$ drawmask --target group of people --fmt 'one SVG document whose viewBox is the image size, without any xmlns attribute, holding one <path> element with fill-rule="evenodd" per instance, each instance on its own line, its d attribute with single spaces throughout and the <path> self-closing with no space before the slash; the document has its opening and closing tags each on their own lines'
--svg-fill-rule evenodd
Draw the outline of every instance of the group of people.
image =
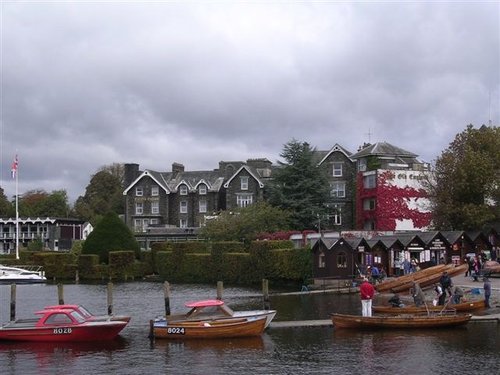
<svg viewBox="0 0 500 375">
<path fill-rule="evenodd" d="M 450 304 L 459 304 L 464 296 L 464 292 L 462 288 L 453 284 L 451 278 L 445 270 L 441 276 L 438 283 L 433 284 L 436 297 L 433 301 L 435 305 L 444 306 Z M 364 277 L 359 289 L 360 293 L 362 308 L 362 316 L 367 317 L 372 316 L 372 303 L 375 293 L 375 288 L 368 278 Z M 425 295 L 418 282 L 413 282 L 410 293 L 416 306 L 420 307 L 425 305 Z M 485 306 L 490 309 L 491 284 L 488 278 L 483 277 L 484 285 Z M 405 307 L 398 294 L 393 291 L 393 296 L 387 301 L 394 307 Z"/>
</svg>

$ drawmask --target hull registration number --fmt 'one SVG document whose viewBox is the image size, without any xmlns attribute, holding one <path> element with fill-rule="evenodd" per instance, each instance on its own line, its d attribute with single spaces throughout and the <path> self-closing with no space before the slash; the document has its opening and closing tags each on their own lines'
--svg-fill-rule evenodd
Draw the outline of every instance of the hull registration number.
<svg viewBox="0 0 500 375">
<path fill-rule="evenodd" d="M 53 329 L 53 333 L 58 335 L 65 334 L 71 334 L 72 332 L 72 328 L 67 327 L 65 328 L 55 328 Z"/>
<path fill-rule="evenodd" d="M 181 327 L 168 327 L 167 330 L 167 334 L 182 335 L 186 334 L 185 333 L 185 328 Z"/>
</svg>

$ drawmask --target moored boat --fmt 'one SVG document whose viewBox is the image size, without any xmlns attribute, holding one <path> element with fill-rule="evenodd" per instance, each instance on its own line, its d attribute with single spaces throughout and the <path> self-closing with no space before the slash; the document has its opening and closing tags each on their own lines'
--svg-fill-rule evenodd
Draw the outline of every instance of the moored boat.
<svg viewBox="0 0 500 375">
<path fill-rule="evenodd" d="M 457 304 L 449 304 L 445 306 L 435 306 L 431 305 L 426 307 L 406 306 L 402 307 L 384 306 L 381 305 L 372 307 L 372 311 L 376 313 L 391 314 L 406 314 L 425 313 L 429 311 L 438 312 L 445 310 L 453 310 L 457 312 L 469 312 L 479 310 L 485 308 L 485 300 L 479 300 L 477 301 L 472 301 L 464 302 Z"/>
<path fill-rule="evenodd" d="M 169 315 L 164 318 L 167 322 L 172 323 L 187 321 L 199 321 L 211 319 L 250 318 L 248 317 L 258 318 L 265 317 L 265 328 L 267 328 L 270 323 L 274 318 L 276 314 L 276 310 L 256 310 L 234 311 L 221 300 L 202 300 L 200 301 L 190 302 L 185 304 L 185 306 L 191 309 L 188 312 L 184 314 Z"/>
<path fill-rule="evenodd" d="M 235 318 L 229 319 L 225 318 L 221 319 L 197 321 L 182 321 L 170 323 L 164 319 L 157 319 L 153 322 L 152 329 L 152 333 L 155 338 L 172 339 L 176 340 L 181 339 L 222 339 L 242 337 L 249 337 L 258 336 L 262 334 L 265 328 L 266 317 L 257 318 L 253 317 L 246 318 Z"/>
<path fill-rule="evenodd" d="M 35 268 L 23 267 L 15 267 L 0 265 L 0 284 L 25 284 L 46 283 L 47 280 L 39 266 Z"/>
<path fill-rule="evenodd" d="M 366 329 L 410 329 L 433 328 L 439 328 L 459 326 L 467 324 L 471 318 L 471 314 L 437 314 L 433 315 L 429 314 L 415 315 L 411 314 L 382 316 L 383 315 L 367 317 L 334 313 L 330 315 L 335 328 Z"/>
<path fill-rule="evenodd" d="M 36 317 L 27 319 L 20 319 L 7 323 L 0 327 L 0 340 L 16 341 L 65 342 L 101 341 L 114 339 L 127 324 L 125 321 L 88 321 L 77 311 L 65 309 L 44 309 L 35 313 Z"/>
</svg>

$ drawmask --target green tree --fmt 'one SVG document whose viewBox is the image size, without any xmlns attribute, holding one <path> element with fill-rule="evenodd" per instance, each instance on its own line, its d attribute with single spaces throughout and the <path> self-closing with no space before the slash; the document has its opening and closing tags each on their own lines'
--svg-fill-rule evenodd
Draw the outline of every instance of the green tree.
<svg viewBox="0 0 500 375">
<path fill-rule="evenodd" d="M 85 241 L 82 248 L 82 254 L 94 254 L 99 255 L 100 262 L 104 263 L 108 263 L 108 256 L 110 251 L 134 251 L 138 259 L 140 255 L 140 248 L 133 234 L 123 221 L 119 218 L 117 214 L 113 212 L 109 212 L 103 216 L 94 229 L 89 235 Z"/>
<path fill-rule="evenodd" d="M 0 187 L 0 217 L 8 217 L 15 216 L 15 208 L 8 200 L 4 193 L 4 189 Z"/>
<path fill-rule="evenodd" d="M 39 216 L 52 217 L 67 217 L 70 209 L 69 207 L 67 194 L 65 190 L 52 191 L 50 194 L 45 191 L 40 189 L 41 190 L 32 190 L 25 193 L 20 197 L 18 202 L 19 206 L 19 215 L 26 217 L 35 217 Z"/>
<path fill-rule="evenodd" d="M 86 189 L 85 195 L 78 198 L 75 203 L 74 210 L 75 216 L 90 222 L 95 225 L 105 213 L 111 211 L 120 214 L 124 214 L 124 204 L 125 200 L 123 194 L 124 164 L 115 164 L 102 167 L 97 173 L 93 175 Z"/>
<path fill-rule="evenodd" d="M 243 241 L 247 242 L 255 239 L 259 233 L 266 232 L 274 232 L 280 230 L 286 230 L 289 226 L 289 213 L 277 207 L 273 207 L 265 202 L 260 202 L 231 212 L 227 211 L 223 211 L 214 219 L 208 221 L 201 231 L 202 236 L 215 241 Z"/>
<path fill-rule="evenodd" d="M 485 225 L 500 221 L 499 203 L 500 193 L 499 175 L 500 171 L 500 129 L 496 127 L 488 127 L 484 125 L 478 129 L 474 129 L 473 125 L 468 125 L 464 131 L 456 135 L 455 139 L 436 161 L 432 180 L 427 182 L 433 214 L 433 222 L 436 229 L 441 230 L 451 229 L 456 230 L 474 230 L 482 229 Z"/>
<path fill-rule="evenodd" d="M 318 218 L 326 214 L 325 202 L 327 202 L 329 195 L 329 185 L 325 166 L 318 164 L 314 156 L 314 151 L 308 143 L 293 140 L 284 145 L 283 151 L 280 155 L 286 162 L 278 162 L 279 166 L 273 173 L 273 178 L 270 184 L 269 192 L 269 202 L 273 205 L 281 208 L 287 211 L 291 212 L 291 218 L 292 228 L 298 230 L 311 229 L 316 225 Z"/>
</svg>

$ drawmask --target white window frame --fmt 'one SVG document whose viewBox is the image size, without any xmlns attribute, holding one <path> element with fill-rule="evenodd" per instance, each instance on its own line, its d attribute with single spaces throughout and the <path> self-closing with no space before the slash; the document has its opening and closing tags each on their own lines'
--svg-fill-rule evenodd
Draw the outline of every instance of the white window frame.
<svg viewBox="0 0 500 375">
<path fill-rule="evenodd" d="M 236 194 L 237 202 L 236 202 L 238 207 L 246 207 L 252 204 L 253 204 L 253 194 L 249 193 L 239 193 L 241 194 Z"/>
<path fill-rule="evenodd" d="M 326 268 L 326 258 L 324 253 L 322 252 L 320 252 L 318 258 L 318 268 Z"/>
<path fill-rule="evenodd" d="M 141 231 L 142 231 L 142 219 L 134 219 L 134 229 L 136 232 Z"/>
<path fill-rule="evenodd" d="M 179 227 L 182 228 L 187 228 L 187 219 L 180 219 L 179 222 Z"/>
<path fill-rule="evenodd" d="M 188 211 L 188 202 L 184 200 L 182 201 L 180 201 L 179 210 L 180 213 L 182 214 L 186 214 Z"/>
<path fill-rule="evenodd" d="M 366 211 L 371 211 L 375 210 L 376 206 L 376 203 L 375 198 L 365 198 L 363 201 L 363 210 Z"/>
<path fill-rule="evenodd" d="M 152 186 L 151 189 L 151 196 L 158 196 L 159 194 L 159 187 L 157 186 Z"/>
<path fill-rule="evenodd" d="M 198 188 L 198 191 L 199 195 L 206 195 L 207 193 L 207 186 L 204 184 L 200 184 Z"/>
<path fill-rule="evenodd" d="M 144 195 L 144 191 L 142 186 L 139 186 L 135 188 L 135 196 L 142 196 Z"/>
<path fill-rule="evenodd" d="M 157 201 L 152 201 L 151 204 L 151 214 L 159 214 L 159 202 Z"/>
<path fill-rule="evenodd" d="M 143 204 L 142 202 L 136 202 L 135 205 L 135 214 L 138 215 L 142 215 L 144 213 L 144 209 Z"/>
<path fill-rule="evenodd" d="M 202 213 L 206 213 L 207 211 L 207 203 L 206 199 L 203 199 L 199 200 L 199 212 Z"/>
<path fill-rule="evenodd" d="M 335 181 L 331 183 L 330 184 L 331 189 L 329 194 L 333 197 L 341 198 L 345 198 L 346 194 L 346 185 L 345 181 Z"/>
<path fill-rule="evenodd" d="M 343 175 L 343 164 L 345 163 L 339 162 L 333 162 L 332 169 L 332 175 L 335 177 L 342 177 Z"/>
<path fill-rule="evenodd" d="M 369 189 L 376 188 L 377 186 L 377 179 L 376 174 L 371 174 L 363 176 L 363 186 L 365 189 Z"/>
<path fill-rule="evenodd" d="M 183 195 L 188 195 L 188 187 L 184 184 L 182 184 L 179 188 L 179 194 L 185 196 Z"/>
<path fill-rule="evenodd" d="M 159 224 L 159 220 L 156 218 L 151 218 L 150 220 L 150 224 L 153 225 L 157 225 Z"/>
<path fill-rule="evenodd" d="M 240 176 L 240 189 L 243 190 L 248 190 L 249 188 L 249 176 Z"/>
</svg>

